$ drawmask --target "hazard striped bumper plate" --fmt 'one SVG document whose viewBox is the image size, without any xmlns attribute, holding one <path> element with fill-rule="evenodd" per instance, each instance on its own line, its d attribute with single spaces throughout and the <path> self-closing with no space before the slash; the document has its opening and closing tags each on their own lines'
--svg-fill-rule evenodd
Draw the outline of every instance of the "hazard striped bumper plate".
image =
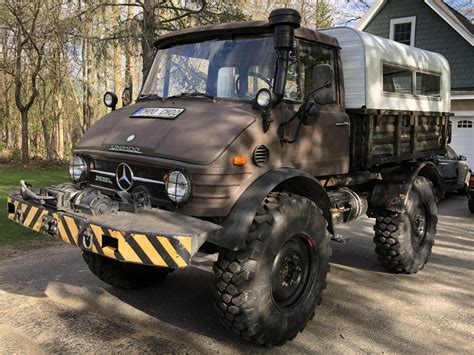
<svg viewBox="0 0 474 355">
<path fill-rule="evenodd" d="M 175 213 L 161 210 L 145 210 L 137 213 L 121 212 L 106 215 L 94 216 L 74 212 L 56 211 L 30 200 L 24 200 L 19 193 L 11 193 L 8 197 L 8 218 L 23 226 L 42 233 L 54 236 L 69 244 L 76 245 L 82 249 L 120 261 L 160 267 L 179 268 L 190 266 L 192 257 L 211 234 L 218 232 L 221 227 L 215 224 Z"/>
</svg>

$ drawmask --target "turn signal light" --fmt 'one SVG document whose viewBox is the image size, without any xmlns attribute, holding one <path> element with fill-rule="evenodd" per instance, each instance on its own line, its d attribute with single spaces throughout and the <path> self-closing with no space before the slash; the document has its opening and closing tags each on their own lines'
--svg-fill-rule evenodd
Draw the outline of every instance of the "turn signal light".
<svg viewBox="0 0 474 355">
<path fill-rule="evenodd" d="M 234 156 L 232 161 L 233 163 L 233 165 L 240 166 L 246 165 L 248 161 L 246 157 L 238 155 L 236 156 Z"/>
</svg>

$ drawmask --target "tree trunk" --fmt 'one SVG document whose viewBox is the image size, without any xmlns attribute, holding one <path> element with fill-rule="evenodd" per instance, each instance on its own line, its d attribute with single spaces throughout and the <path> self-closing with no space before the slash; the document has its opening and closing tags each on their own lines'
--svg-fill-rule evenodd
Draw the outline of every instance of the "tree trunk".
<svg viewBox="0 0 474 355">
<path fill-rule="evenodd" d="M 143 0 L 143 32 L 142 49 L 143 65 L 142 72 L 144 79 L 151 65 L 153 58 L 154 48 L 154 44 L 156 33 L 157 28 L 159 28 L 159 24 L 157 19 L 155 19 L 155 11 L 159 12 L 159 8 L 155 9 L 160 5 L 156 4 L 156 0 Z"/>
<path fill-rule="evenodd" d="M 113 69 L 114 87 L 114 91 L 117 96 L 119 104 L 120 106 L 121 100 L 123 87 L 122 89 L 122 67 L 121 63 L 122 57 L 121 44 L 119 39 L 115 39 L 113 46 Z M 114 25 L 114 30 L 116 34 L 121 34 L 120 27 L 120 7 L 114 6 L 112 16 Z"/>
<path fill-rule="evenodd" d="M 23 164 L 29 164 L 28 120 L 28 109 L 22 104 L 21 100 L 22 78 L 21 79 L 22 71 L 22 63 L 23 41 L 20 30 L 20 26 L 18 26 L 17 31 L 16 45 L 15 78 L 15 100 L 17 108 L 20 112 L 21 122 L 21 158 Z"/>
<path fill-rule="evenodd" d="M 21 112 L 20 110 L 21 118 L 21 123 L 22 127 L 21 134 L 21 146 L 22 160 L 22 164 L 26 164 L 25 165 L 29 163 L 29 144 L 28 123 L 28 111 L 26 110 L 22 110 Z"/>
<path fill-rule="evenodd" d="M 126 26 L 127 39 L 126 44 L 126 55 L 125 78 L 127 86 L 131 85 L 132 89 L 132 98 L 137 97 L 138 91 L 138 85 L 136 82 L 135 64 L 133 39 L 131 38 L 132 29 L 133 7 L 128 5 L 127 19 Z M 133 0 L 129 0 L 129 4 L 131 4 Z"/>
<path fill-rule="evenodd" d="M 88 47 L 87 64 L 87 84 L 86 86 L 87 98 L 86 102 L 87 104 L 88 124 L 87 129 L 89 129 L 93 121 L 94 116 L 94 112 L 93 83 L 95 79 L 95 73 L 93 61 L 93 56 L 92 47 L 89 43 Z"/>
<path fill-rule="evenodd" d="M 87 54 L 88 48 L 87 39 L 85 36 L 82 40 L 82 97 L 82 133 L 85 133 L 89 126 L 88 122 L 87 99 Z"/>
</svg>

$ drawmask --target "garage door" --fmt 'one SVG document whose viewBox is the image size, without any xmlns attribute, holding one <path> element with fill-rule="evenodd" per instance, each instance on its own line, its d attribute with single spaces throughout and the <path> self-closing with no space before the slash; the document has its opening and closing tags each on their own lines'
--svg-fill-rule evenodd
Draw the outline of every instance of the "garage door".
<svg viewBox="0 0 474 355">
<path fill-rule="evenodd" d="M 457 117 L 456 119 L 452 119 L 452 136 L 451 147 L 455 150 L 458 155 L 464 155 L 467 157 L 470 167 L 474 170 L 474 117 Z"/>
</svg>

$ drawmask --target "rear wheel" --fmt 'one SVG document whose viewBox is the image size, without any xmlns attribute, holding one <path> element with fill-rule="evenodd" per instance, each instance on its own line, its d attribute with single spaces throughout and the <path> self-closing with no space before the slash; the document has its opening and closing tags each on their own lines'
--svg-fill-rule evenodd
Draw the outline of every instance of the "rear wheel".
<svg viewBox="0 0 474 355">
<path fill-rule="evenodd" d="M 374 227 L 375 233 L 374 241 L 376 246 L 375 250 L 379 260 L 384 267 L 390 271 L 398 273 L 415 273 L 422 269 L 429 257 L 433 245 L 436 232 L 437 218 L 437 208 L 431 182 L 423 177 L 417 177 L 407 197 L 407 201 L 406 212 L 402 213 L 386 210 L 377 210 L 376 223 Z"/>
<path fill-rule="evenodd" d="M 214 265 L 215 279 L 215 307 L 224 325 L 240 337 L 266 346 L 281 345 L 292 339 L 305 328 L 306 324 L 314 315 L 316 306 L 320 303 L 322 292 L 326 284 L 326 276 L 329 269 L 330 248 L 329 244 L 330 238 L 326 228 L 326 222 L 319 208 L 311 201 L 300 196 L 281 193 L 271 193 L 266 198 L 256 215 L 247 238 L 246 247 L 236 252 L 227 250 L 220 253 L 218 260 Z"/>
<path fill-rule="evenodd" d="M 118 288 L 129 289 L 135 289 L 153 285 L 163 280 L 170 273 L 175 270 L 168 268 L 162 268 L 143 265 L 131 264 L 122 262 L 93 253 L 85 251 L 83 251 L 83 257 L 86 263 L 93 274 L 103 281 Z"/>
</svg>

